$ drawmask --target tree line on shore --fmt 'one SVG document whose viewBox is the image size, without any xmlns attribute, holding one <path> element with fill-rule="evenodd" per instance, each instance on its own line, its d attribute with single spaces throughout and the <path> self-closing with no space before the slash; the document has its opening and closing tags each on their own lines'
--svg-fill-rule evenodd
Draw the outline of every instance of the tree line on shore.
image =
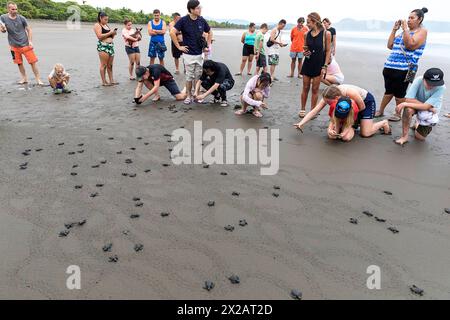
<svg viewBox="0 0 450 320">
<path fill-rule="evenodd" d="M 110 23 L 122 23 L 126 17 L 137 24 L 147 24 L 152 17 L 152 13 L 146 13 L 142 11 L 136 12 L 126 8 L 114 9 L 108 7 L 102 8 L 95 7 L 85 4 L 81 5 L 74 1 L 60 2 L 56 2 L 49 0 L 18 0 L 14 1 L 18 6 L 19 13 L 29 19 L 36 19 L 60 21 L 64 21 L 73 17 L 74 11 L 69 8 L 76 5 L 80 10 L 80 20 L 83 22 L 96 22 L 99 10 L 108 13 Z M 216 28 L 227 28 L 240 29 L 248 27 L 246 26 L 226 22 L 208 21 L 211 27 Z M 6 3 L 10 0 L 0 0 L 0 14 L 7 13 Z M 162 14 L 162 19 L 168 23 L 172 19 L 171 15 Z"/>
</svg>

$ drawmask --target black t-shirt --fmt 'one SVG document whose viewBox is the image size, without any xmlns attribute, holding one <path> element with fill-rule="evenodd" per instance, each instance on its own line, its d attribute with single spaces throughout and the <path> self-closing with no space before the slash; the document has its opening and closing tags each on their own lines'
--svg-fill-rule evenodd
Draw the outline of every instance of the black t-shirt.
<svg viewBox="0 0 450 320">
<path fill-rule="evenodd" d="M 203 37 L 203 33 L 208 33 L 210 30 L 210 26 L 204 18 L 200 16 L 196 20 L 192 20 L 189 15 L 183 17 L 175 24 L 174 28 L 182 33 L 183 39 L 183 45 L 188 46 L 189 52 L 186 54 L 193 55 L 200 55 L 203 53 L 203 49 L 201 45 L 201 38 Z"/>
<path fill-rule="evenodd" d="M 234 80 L 228 68 L 225 64 L 218 62 L 216 62 L 216 69 L 213 74 L 210 78 L 204 71 L 200 79 L 203 81 L 204 80 L 208 79 L 208 77 L 215 83 L 222 84 L 225 80 L 226 79 L 233 81 L 235 81 Z"/>
<path fill-rule="evenodd" d="M 330 31 L 331 35 L 331 42 L 333 42 L 334 38 L 336 35 L 336 29 L 332 27 L 331 27 L 327 30 Z"/>
<path fill-rule="evenodd" d="M 163 83 L 172 80 L 173 78 L 172 74 L 168 71 L 165 67 L 158 64 L 153 64 L 155 65 L 150 65 L 146 67 L 149 71 L 150 72 L 150 76 L 149 81 L 153 82 L 158 80 L 159 78 L 162 84 Z"/>
</svg>

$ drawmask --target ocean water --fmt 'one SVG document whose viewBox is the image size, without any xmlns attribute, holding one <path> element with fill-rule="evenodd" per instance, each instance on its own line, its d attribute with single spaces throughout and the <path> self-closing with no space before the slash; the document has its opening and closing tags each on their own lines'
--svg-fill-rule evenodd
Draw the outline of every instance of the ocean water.
<svg viewBox="0 0 450 320">
<path fill-rule="evenodd" d="M 384 52 L 388 51 L 387 46 L 387 41 L 389 36 L 389 32 L 366 32 L 344 31 L 340 32 L 338 31 L 337 50 L 341 47 L 364 49 L 371 51 L 379 51 Z M 430 32 L 427 41 L 426 53 L 432 56 L 443 57 L 450 58 L 450 33 L 434 33 Z M 240 42 L 240 37 L 245 30 L 230 30 L 216 29 L 212 31 L 217 35 L 224 36 L 234 37 Z M 282 33 L 282 38 L 283 42 L 290 43 L 290 30 L 284 30 Z M 269 32 L 266 35 L 267 41 L 269 36 Z"/>
</svg>

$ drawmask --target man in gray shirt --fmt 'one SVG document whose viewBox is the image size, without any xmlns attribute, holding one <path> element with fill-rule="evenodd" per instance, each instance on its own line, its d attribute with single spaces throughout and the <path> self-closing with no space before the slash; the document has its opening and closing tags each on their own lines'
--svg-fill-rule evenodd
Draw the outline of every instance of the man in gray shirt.
<svg viewBox="0 0 450 320">
<path fill-rule="evenodd" d="M 36 64 L 38 60 L 34 52 L 32 41 L 32 31 L 24 17 L 18 14 L 17 5 L 12 2 L 8 2 L 7 5 L 8 13 L 0 16 L 0 31 L 4 33 L 8 32 L 8 39 L 13 60 L 14 63 L 18 65 L 20 73 L 22 78 L 19 82 L 19 84 L 24 84 L 28 82 L 26 72 L 23 63 L 22 54 L 31 66 L 38 85 L 43 85 L 43 82 L 41 81 L 39 72 Z"/>
</svg>

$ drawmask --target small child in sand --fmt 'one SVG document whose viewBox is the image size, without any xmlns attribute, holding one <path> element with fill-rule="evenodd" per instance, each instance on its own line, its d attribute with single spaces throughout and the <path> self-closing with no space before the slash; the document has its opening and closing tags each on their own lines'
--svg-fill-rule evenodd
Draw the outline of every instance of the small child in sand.
<svg viewBox="0 0 450 320">
<path fill-rule="evenodd" d="M 70 75 L 66 72 L 64 66 L 59 63 L 54 66 L 54 68 L 50 74 L 49 74 L 48 78 L 50 85 L 53 89 L 54 94 L 70 93 L 72 91 L 68 88 L 68 84 L 70 80 Z"/>
</svg>

